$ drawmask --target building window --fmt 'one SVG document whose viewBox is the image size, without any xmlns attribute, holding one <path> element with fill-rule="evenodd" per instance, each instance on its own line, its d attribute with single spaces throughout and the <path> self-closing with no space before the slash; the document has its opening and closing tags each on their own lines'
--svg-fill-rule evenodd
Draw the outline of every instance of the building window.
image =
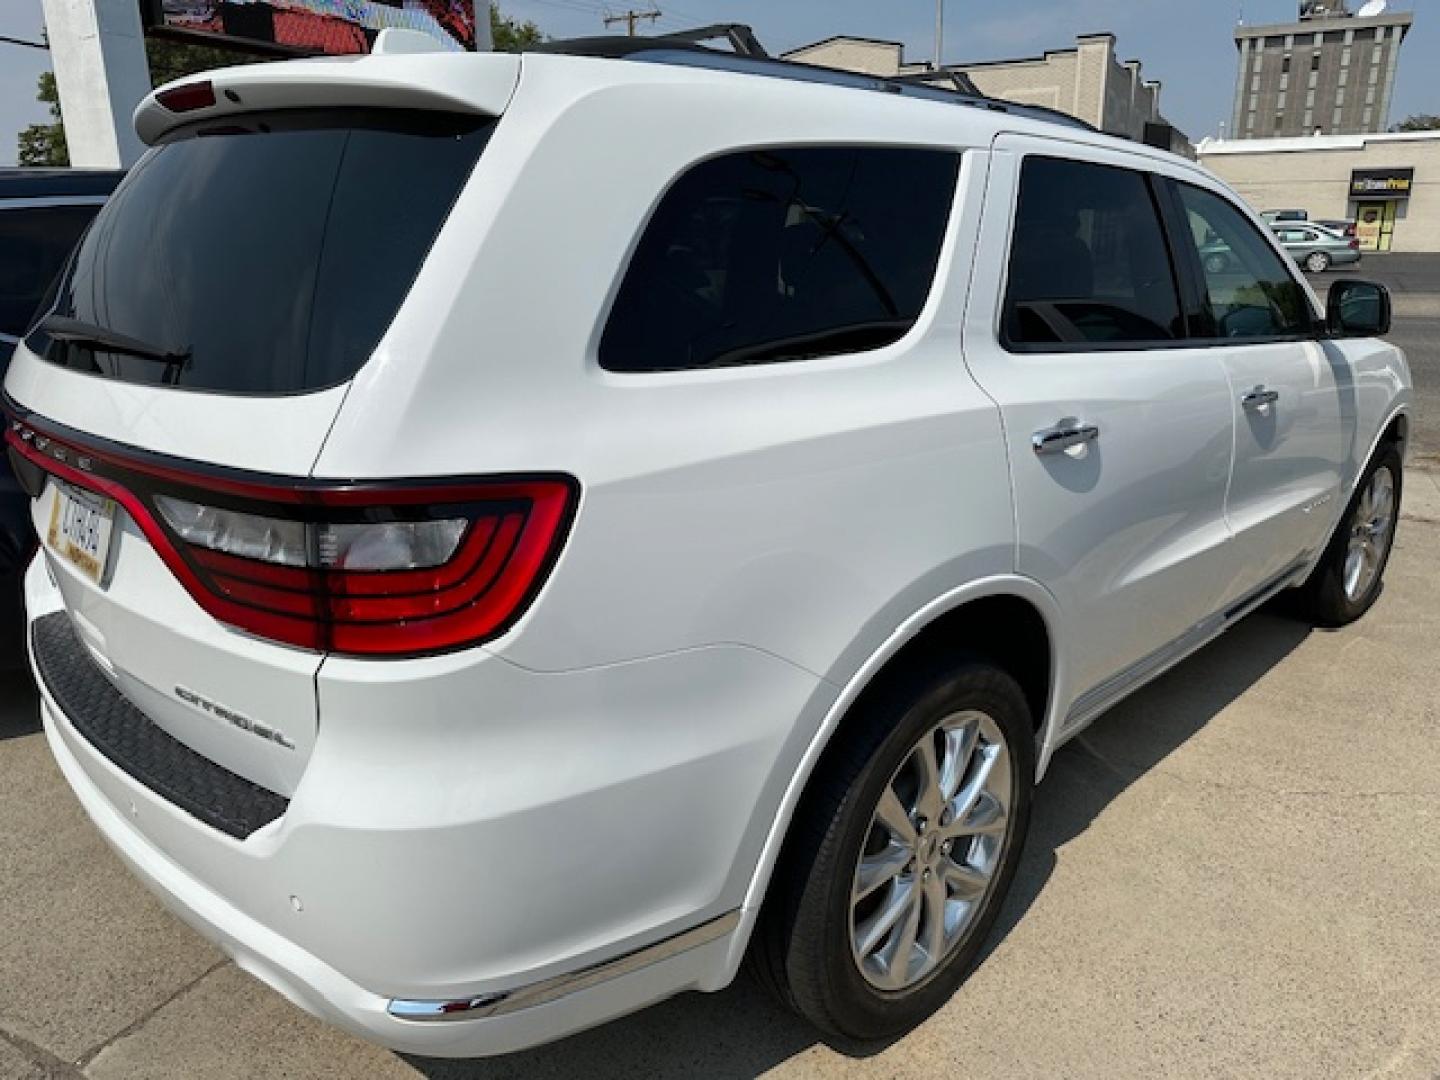
<svg viewBox="0 0 1440 1080">
<path fill-rule="evenodd" d="M 1285 118 L 1283 114 L 1276 114 L 1274 121 L 1274 131 L 1278 132 L 1282 130 Z"/>
<path fill-rule="evenodd" d="M 1311 61 L 1310 70 L 1313 72 L 1318 72 L 1320 68 L 1321 55 L 1318 51 L 1311 54 Z"/>
<path fill-rule="evenodd" d="M 1249 101 L 1248 107 L 1248 111 L 1253 114 L 1258 109 L 1258 95 L 1252 94 Z"/>
<path fill-rule="evenodd" d="M 1282 74 L 1288 74 L 1291 68 L 1292 57 L 1289 55 L 1283 56 L 1282 65 Z"/>
<path fill-rule="evenodd" d="M 1338 76 L 1338 85 L 1342 87 L 1346 85 L 1348 81 L 1348 69 L 1342 68 Z"/>
<path fill-rule="evenodd" d="M 1282 75 L 1279 82 L 1279 91 L 1283 94 L 1288 89 L 1289 81 L 1289 75 Z"/>
<path fill-rule="evenodd" d="M 1362 123 L 1367 130 L 1371 125 L 1373 117 L 1373 111 L 1370 107 L 1364 110 Z"/>
<path fill-rule="evenodd" d="M 1366 100 L 1366 106 L 1373 106 L 1376 98 L 1376 87 L 1373 85 L 1367 89 Z"/>
<path fill-rule="evenodd" d="M 1306 105 L 1307 109 L 1313 109 L 1315 102 L 1316 92 L 1313 88 L 1307 91 L 1306 100 Z"/>
<path fill-rule="evenodd" d="M 1378 79 L 1380 72 L 1380 68 L 1377 64 L 1370 68 L 1368 76 L 1368 82 L 1371 87 L 1373 87 L 1378 83 Z"/>
</svg>

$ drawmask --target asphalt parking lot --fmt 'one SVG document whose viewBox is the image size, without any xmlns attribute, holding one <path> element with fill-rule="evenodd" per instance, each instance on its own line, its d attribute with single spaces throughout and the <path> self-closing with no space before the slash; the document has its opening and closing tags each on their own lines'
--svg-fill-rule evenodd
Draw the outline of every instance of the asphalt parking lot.
<svg viewBox="0 0 1440 1080">
<path fill-rule="evenodd" d="M 0 671 L 0 1079 L 43 1078 L 427 1077 L 431 1080 L 570 1077 L 837 1077 L 1194 1076 L 1435 1078 L 1440 1075 L 1440 846 L 1440 704 L 1434 691 L 1440 663 L 1440 474 L 1412 469 L 1386 593 L 1366 620 L 1341 632 L 1316 632 L 1268 608 L 1121 706 L 1060 753 L 1039 794 L 1032 834 L 1014 892 L 980 969 L 942 1013 L 889 1047 L 826 1047 L 745 979 L 719 996 L 690 995 L 551 1047 L 497 1061 L 451 1063 L 402 1058 L 342 1035 L 307 1017 L 239 971 L 151 899 L 106 849 L 70 795 L 38 731 L 33 691 L 23 673 Z M 1398 291 L 1397 340 L 1407 346 L 1421 388 L 1419 461 L 1440 457 L 1440 314 L 1440 261 L 1410 269 L 1397 258 L 1366 260 L 1365 276 L 1435 285 Z"/>
</svg>

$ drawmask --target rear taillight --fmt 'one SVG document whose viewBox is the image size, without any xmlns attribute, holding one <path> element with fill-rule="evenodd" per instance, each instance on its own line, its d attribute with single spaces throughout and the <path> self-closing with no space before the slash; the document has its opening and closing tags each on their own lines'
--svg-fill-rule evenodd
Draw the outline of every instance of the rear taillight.
<svg viewBox="0 0 1440 1080">
<path fill-rule="evenodd" d="M 1358 250 L 1360 245 L 1358 239 L 1350 239 L 1348 246 L 1352 249 Z"/>
<path fill-rule="evenodd" d="M 402 483 L 328 483 L 254 476 L 95 447 L 44 433 L 28 419 L 12 421 L 6 439 L 20 456 L 46 472 L 113 498 L 122 504 L 198 604 L 217 619 L 258 636 L 309 649 L 360 656 L 393 657 L 442 653 L 476 645 L 502 634 L 519 618 L 543 583 L 562 546 L 577 500 L 578 486 L 568 477 L 550 476 Z"/>
</svg>

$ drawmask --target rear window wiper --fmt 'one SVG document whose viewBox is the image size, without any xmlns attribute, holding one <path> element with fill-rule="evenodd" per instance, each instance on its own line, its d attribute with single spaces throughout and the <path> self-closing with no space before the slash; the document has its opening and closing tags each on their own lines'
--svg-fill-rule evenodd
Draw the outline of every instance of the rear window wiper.
<svg viewBox="0 0 1440 1080">
<path fill-rule="evenodd" d="M 157 362 L 179 371 L 187 366 L 191 358 L 191 349 L 169 350 L 98 325 L 67 317 L 51 315 L 40 322 L 34 330 L 53 339 L 97 350 L 132 356 Z"/>
</svg>

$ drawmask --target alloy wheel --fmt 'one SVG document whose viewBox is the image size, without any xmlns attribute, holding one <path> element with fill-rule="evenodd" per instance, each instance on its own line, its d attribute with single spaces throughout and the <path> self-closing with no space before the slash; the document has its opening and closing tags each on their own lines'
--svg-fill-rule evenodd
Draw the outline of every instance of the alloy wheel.
<svg viewBox="0 0 1440 1080">
<path fill-rule="evenodd" d="M 1394 527 L 1396 508 L 1394 477 L 1388 467 L 1381 467 L 1373 473 L 1360 498 L 1351 521 L 1342 582 L 1347 599 L 1354 602 L 1365 596 L 1372 587 L 1382 567 Z"/>
<path fill-rule="evenodd" d="M 968 710 L 947 716 L 914 745 L 880 795 L 854 874 L 851 895 L 850 938 L 853 958 L 866 981 L 879 990 L 905 991 L 925 981 L 960 945 L 983 908 L 1009 839 L 1009 820 L 1014 798 L 1010 752 L 998 723 L 984 712 Z"/>
</svg>

